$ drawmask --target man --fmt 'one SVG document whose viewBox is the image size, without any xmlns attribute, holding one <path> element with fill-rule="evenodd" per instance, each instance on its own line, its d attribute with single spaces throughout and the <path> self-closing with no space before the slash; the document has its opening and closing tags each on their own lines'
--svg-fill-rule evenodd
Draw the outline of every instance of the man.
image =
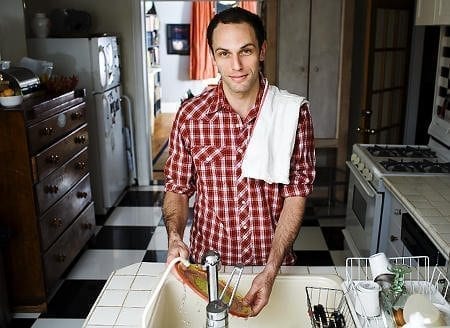
<svg viewBox="0 0 450 328">
<path fill-rule="evenodd" d="M 312 123 L 308 107 L 298 105 L 293 110 L 299 118 L 294 121 L 293 140 L 287 169 L 288 183 L 275 183 L 247 177 L 242 174 L 242 164 L 257 121 L 268 90 L 268 83 L 260 72 L 260 65 L 264 59 L 267 46 L 263 24 L 258 16 L 240 8 L 231 8 L 216 15 L 208 25 L 207 35 L 213 61 L 221 76 L 218 86 L 205 91 L 200 95 L 184 102 L 177 113 L 170 137 L 169 156 L 165 166 L 166 192 L 163 209 L 168 238 L 168 263 L 176 257 L 181 256 L 199 263 L 203 254 L 209 250 L 219 251 L 223 265 L 243 264 L 264 266 L 263 271 L 256 276 L 244 300 L 251 306 L 253 315 L 257 315 L 268 302 L 275 278 L 282 264 L 294 264 L 295 260 L 292 245 L 299 231 L 304 213 L 306 197 L 311 192 L 315 174 L 315 160 Z M 194 215 L 190 239 L 190 250 L 182 239 L 188 216 L 188 200 L 195 193 Z"/>
</svg>

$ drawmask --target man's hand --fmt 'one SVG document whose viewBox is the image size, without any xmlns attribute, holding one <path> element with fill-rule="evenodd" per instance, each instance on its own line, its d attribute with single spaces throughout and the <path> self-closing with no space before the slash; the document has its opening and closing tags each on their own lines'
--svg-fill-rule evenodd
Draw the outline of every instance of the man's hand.
<svg viewBox="0 0 450 328">
<path fill-rule="evenodd" d="M 174 259 L 178 257 L 182 257 L 186 259 L 190 258 L 189 257 L 189 251 L 188 247 L 178 235 L 176 236 L 171 236 L 169 237 L 168 246 L 168 252 L 167 257 L 166 264 L 168 264 Z"/>
<path fill-rule="evenodd" d="M 260 312 L 268 302 L 276 275 L 271 274 L 266 271 L 263 271 L 256 276 L 253 281 L 250 289 L 247 293 L 243 300 L 245 304 L 250 306 L 252 310 L 252 316 L 257 316 Z"/>
</svg>

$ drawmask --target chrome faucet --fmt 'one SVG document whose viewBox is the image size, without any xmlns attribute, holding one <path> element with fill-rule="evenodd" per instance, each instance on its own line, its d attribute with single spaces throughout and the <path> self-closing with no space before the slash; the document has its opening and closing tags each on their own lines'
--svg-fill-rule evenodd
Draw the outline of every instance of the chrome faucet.
<svg viewBox="0 0 450 328">
<path fill-rule="evenodd" d="M 208 296 L 209 302 L 206 308 L 206 328 L 228 328 L 228 310 L 231 305 L 243 271 L 243 265 L 237 265 L 233 270 L 222 292 L 219 297 L 219 287 L 218 272 L 220 269 L 220 256 L 218 252 L 210 250 L 206 252 L 202 259 L 203 268 L 207 271 L 208 289 Z M 236 284 L 234 287 L 228 304 L 224 303 L 222 299 L 236 272 L 238 275 Z"/>
</svg>

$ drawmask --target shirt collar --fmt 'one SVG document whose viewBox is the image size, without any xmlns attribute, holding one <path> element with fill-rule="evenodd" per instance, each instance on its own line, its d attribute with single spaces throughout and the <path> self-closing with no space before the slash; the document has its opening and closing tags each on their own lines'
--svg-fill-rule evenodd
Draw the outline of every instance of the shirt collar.
<svg viewBox="0 0 450 328">
<path fill-rule="evenodd" d="M 207 111 L 207 114 L 212 114 L 217 112 L 221 110 L 224 111 L 233 111 L 233 110 L 225 96 L 223 88 L 223 82 L 221 78 L 216 88 L 216 100 L 214 105 L 210 106 Z M 260 72 L 259 85 L 259 89 L 255 104 L 250 111 L 248 117 L 249 120 L 256 118 L 256 114 L 258 113 L 266 87 L 268 83 L 267 79 Z"/>
</svg>

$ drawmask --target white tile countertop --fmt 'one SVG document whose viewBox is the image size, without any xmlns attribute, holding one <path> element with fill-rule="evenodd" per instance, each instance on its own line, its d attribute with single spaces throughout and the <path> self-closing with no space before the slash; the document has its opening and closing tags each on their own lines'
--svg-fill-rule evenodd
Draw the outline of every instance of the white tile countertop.
<svg viewBox="0 0 450 328">
<path fill-rule="evenodd" d="M 115 271 L 111 274 L 84 323 L 83 328 L 103 328 L 107 327 L 116 328 L 140 328 L 140 319 L 146 305 L 162 274 L 166 268 L 165 263 L 158 263 L 140 262 Z M 285 266 L 280 269 L 280 274 L 285 275 L 337 275 L 345 280 L 345 267 L 324 266 L 326 267 Z M 261 271 L 263 267 L 246 267 L 243 274 L 253 274 Z M 223 266 L 220 272 L 230 272 L 232 267 Z"/>
<path fill-rule="evenodd" d="M 441 176 L 388 176 L 384 177 L 384 181 L 386 188 L 392 192 L 393 194 L 406 209 L 419 225 L 435 244 L 439 250 L 446 258 L 450 258 L 450 176 Z"/>
</svg>

